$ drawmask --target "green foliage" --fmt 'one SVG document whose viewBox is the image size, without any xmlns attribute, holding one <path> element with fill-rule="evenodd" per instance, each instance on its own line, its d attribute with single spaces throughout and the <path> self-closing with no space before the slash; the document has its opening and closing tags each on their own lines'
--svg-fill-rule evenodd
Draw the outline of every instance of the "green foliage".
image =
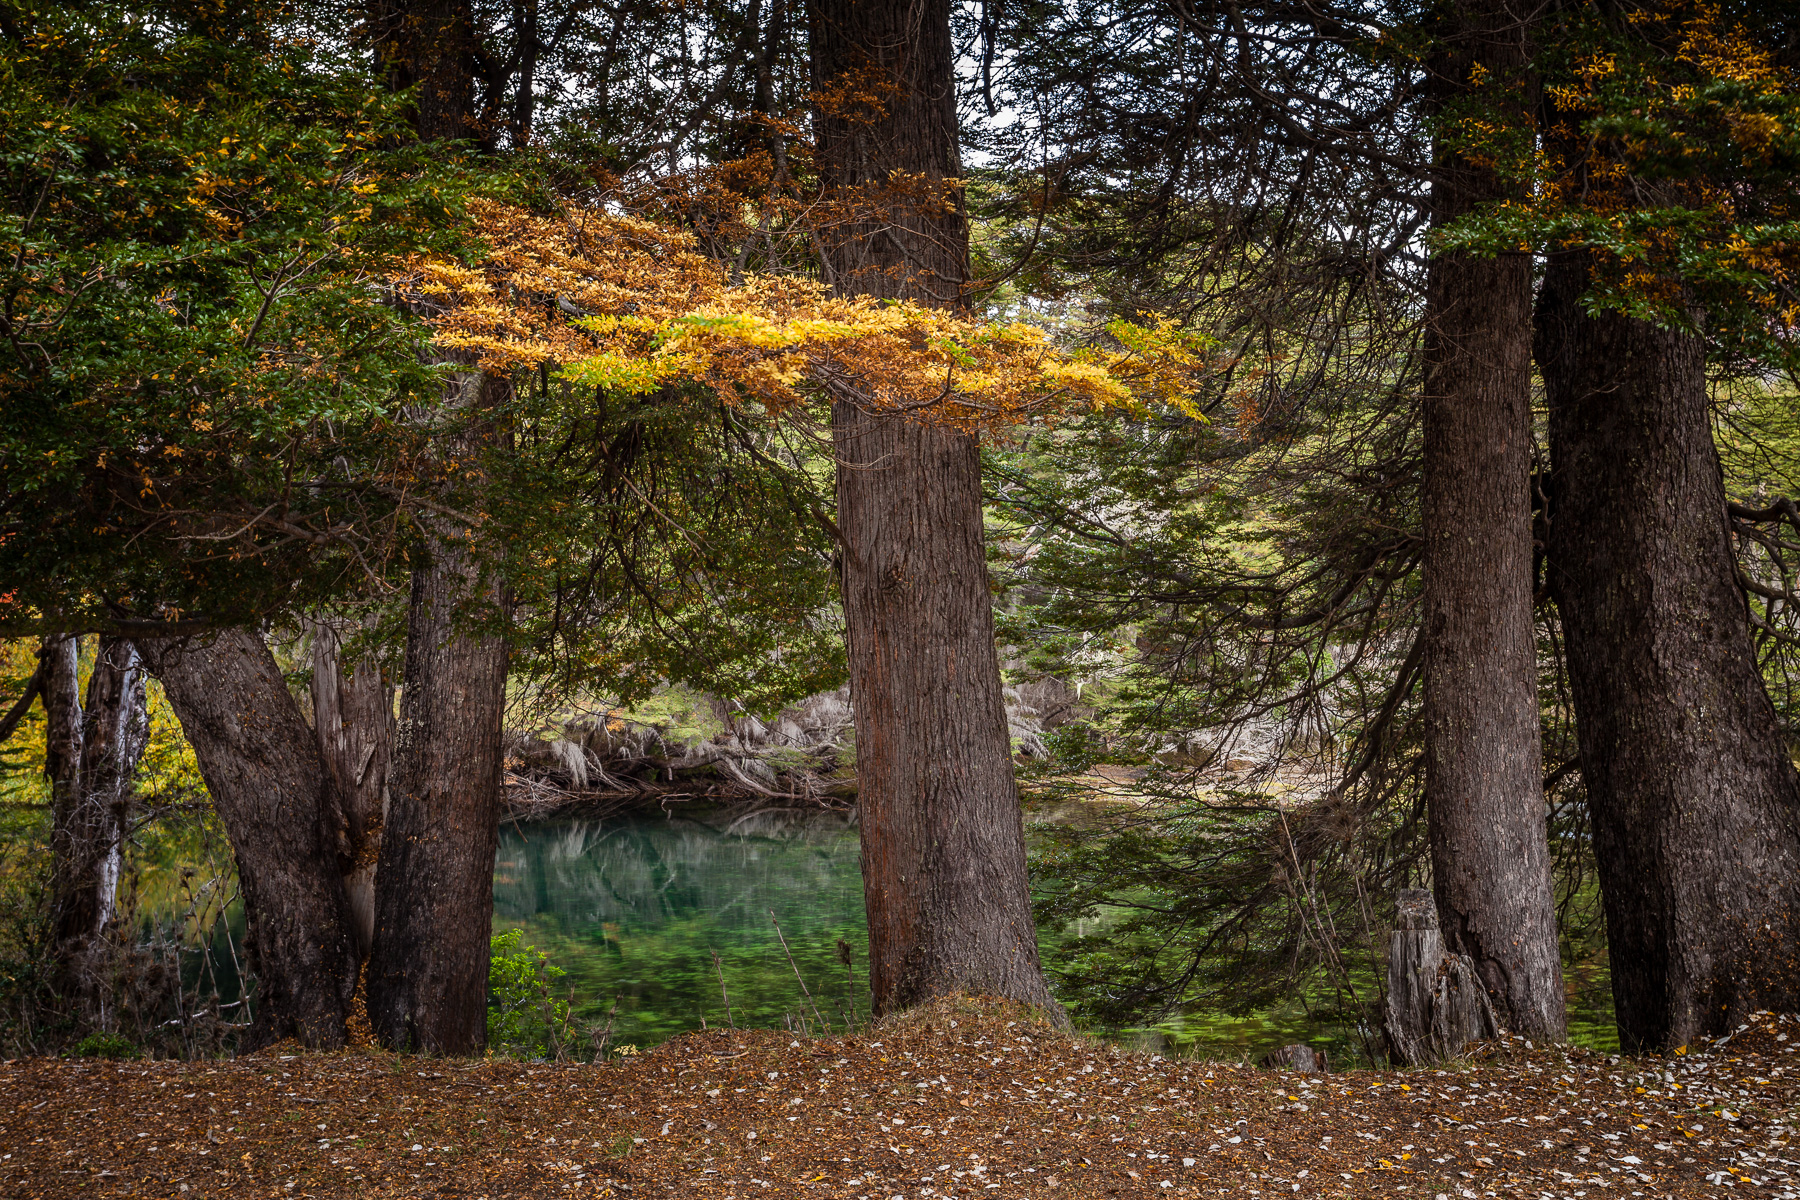
<svg viewBox="0 0 1800 1200">
<path fill-rule="evenodd" d="M 157 12 L 105 5 L 27 8 L 8 2 L 0 12 L 0 295 L 0 521 L 0 575 L 9 580 L 0 620 L 75 627 L 110 618 L 199 616 L 240 622 L 381 571 L 405 525 L 390 494 L 406 474 L 411 435 L 400 408 L 433 397 L 435 382 L 418 355 L 425 327 L 386 296 L 391 263 L 420 248 L 454 248 L 462 177 L 411 148 L 400 102 L 366 86 L 359 70 L 311 45 L 271 38 L 255 11 Z"/>
<path fill-rule="evenodd" d="M 493 464 L 491 548 L 501 556 L 518 601 L 517 641 L 527 649 L 515 669 L 550 698 L 599 693 L 611 704 L 631 705 L 648 698 L 668 679 L 739 700 L 753 711 L 772 712 L 800 697 L 838 687 L 845 673 L 831 559 L 829 459 L 749 405 L 730 409 L 702 388 L 670 389 L 635 397 L 569 386 L 538 376 L 519 389 L 517 433 L 510 451 Z"/>
<path fill-rule="evenodd" d="M 546 954 L 523 942 L 523 930 L 516 929 L 492 936 L 489 982 L 488 1044 L 491 1049 L 530 1056 L 552 1053 L 568 1041 L 569 1004 L 551 994 L 554 983 L 567 973 L 550 963 Z"/>
<path fill-rule="evenodd" d="M 82 1038 L 71 1050 L 72 1056 L 80 1058 L 97 1058 L 115 1060 L 128 1060 L 142 1057 L 142 1049 L 128 1038 L 116 1033 L 94 1032 Z"/>
<path fill-rule="evenodd" d="M 998 480 L 998 572 L 1019 602 L 1001 625 L 1029 667 L 1091 684 L 1093 715 L 1050 743 L 1060 757 L 1025 785 L 1042 798 L 1079 804 L 1067 825 L 1042 827 L 1033 860 L 1037 917 L 1050 936 L 1045 961 L 1079 1020 L 1109 1029 L 1136 1026 L 1173 1014 L 1272 1012 L 1297 998 L 1313 1025 L 1349 1038 L 1376 996 L 1382 900 L 1423 854 L 1412 639 L 1417 588 L 1416 433 L 1411 407 L 1394 396 L 1408 376 L 1373 340 L 1358 360 L 1317 364 L 1319 391 L 1289 406 L 1272 429 L 1254 397 L 1236 397 L 1241 420 L 1198 425 L 1167 415 L 1143 422 L 1093 417 L 989 459 Z M 1097 804 L 1096 760 L 1130 769 L 1117 805 Z M 1253 767 L 1230 767 L 1248 748 Z"/>
<path fill-rule="evenodd" d="M 1800 76 L 1779 57 L 1786 33 L 1757 25 L 1759 15 L 1779 25 L 1782 16 L 1750 3 L 1730 12 L 1702 2 L 1673 1 L 1624 5 L 1618 13 L 1590 5 L 1565 8 L 1538 39 L 1549 116 L 1541 155 L 1529 164 L 1495 150 L 1498 163 L 1528 185 L 1531 199 L 1481 210 L 1449 229 L 1444 244 L 1500 253 L 1520 250 L 1587 252 L 1593 266 L 1589 310 L 1612 310 L 1707 336 L 1716 361 L 1739 374 L 1800 367 L 1800 344 L 1792 337 L 1800 301 L 1794 282 L 1800 244 Z M 1489 143 L 1515 140 L 1521 125 L 1489 127 Z"/>
</svg>

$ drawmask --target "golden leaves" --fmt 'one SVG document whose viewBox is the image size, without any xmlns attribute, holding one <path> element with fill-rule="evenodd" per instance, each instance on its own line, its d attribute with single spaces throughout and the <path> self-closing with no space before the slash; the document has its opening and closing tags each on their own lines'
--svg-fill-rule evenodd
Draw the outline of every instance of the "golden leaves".
<svg viewBox="0 0 1800 1200">
<path fill-rule="evenodd" d="M 1040 329 L 1020 323 L 995 323 L 914 302 L 836 296 L 814 281 L 786 276 L 750 276 L 736 284 L 680 230 L 604 209 L 572 210 L 550 217 L 487 199 L 469 207 L 490 252 L 477 267 L 433 257 L 409 260 L 394 281 L 400 293 L 429 312 L 440 345 L 472 352 L 486 371 L 498 373 L 549 366 L 577 384 L 637 395 L 679 383 L 703 384 L 731 403 L 755 402 L 775 413 L 824 394 L 979 432 L 1067 409 L 1169 403 L 1199 416 L 1188 399 L 1196 377 L 1214 372 L 1209 344 L 1164 320 L 1145 325 L 1117 322 L 1107 329 L 1116 347 L 1070 354 L 1052 346 Z"/>
</svg>

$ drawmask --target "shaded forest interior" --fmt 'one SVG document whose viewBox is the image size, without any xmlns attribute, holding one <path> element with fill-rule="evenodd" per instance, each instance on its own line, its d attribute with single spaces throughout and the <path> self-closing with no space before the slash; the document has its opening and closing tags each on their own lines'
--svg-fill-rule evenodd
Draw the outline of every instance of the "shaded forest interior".
<svg viewBox="0 0 1800 1200">
<path fill-rule="evenodd" d="M 1800 19 L 1779 2 L 1235 4 L 1153 0 L 473 3 L 0 4 L 0 251 L 0 1052 L 196 1058 L 299 1046 L 562 1060 L 618 1057 L 618 994 L 574 994 L 564 953 L 623 954 L 611 915 L 545 949 L 505 919 L 572 862 L 597 873 L 595 911 L 721 912 L 740 900 L 676 872 L 731 858 L 720 838 L 819 848 L 855 837 L 855 914 L 800 934 L 772 911 L 755 964 L 686 925 L 651 950 L 683 959 L 683 1006 L 806 1034 L 847 1033 L 959 994 L 1023 1004 L 1057 1032 L 1160 1033 L 1156 1048 L 1425 1067 L 1510 1038 L 1648 1055 L 1728 1035 L 1756 1014 L 1800 1012 L 1800 409 Z M 786 876 L 799 904 L 841 880 L 818 864 Z M 1269 1037 L 1220 1045 L 1218 1029 L 1253 1017 Z M 792 974 L 791 999 L 731 991 Z"/>
</svg>

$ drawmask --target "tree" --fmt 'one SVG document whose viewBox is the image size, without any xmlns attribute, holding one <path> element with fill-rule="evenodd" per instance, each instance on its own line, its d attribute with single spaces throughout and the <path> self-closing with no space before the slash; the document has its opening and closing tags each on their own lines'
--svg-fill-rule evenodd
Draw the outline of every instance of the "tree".
<svg viewBox="0 0 1800 1200">
<path fill-rule="evenodd" d="M 156 634 L 256 620 L 343 593 L 347 580 L 378 581 L 394 553 L 415 440 L 410 424 L 391 419 L 433 383 L 416 355 L 424 330 L 417 320 L 376 298 L 392 256 L 454 242 L 455 173 L 392 141 L 401 113 L 332 60 L 311 58 L 296 44 L 265 45 L 257 22 L 223 10 L 182 37 L 163 38 L 159 22 L 111 10 L 49 10 L 6 20 L 0 221 L 10 248 L 0 263 L 10 306 L 0 318 L 0 568 L 8 583 L 0 618 L 15 633 L 82 630 Z"/>
<path fill-rule="evenodd" d="M 194 639 L 142 639 L 137 643 L 151 671 L 157 675 L 192 747 L 213 804 L 230 838 L 244 899 L 250 964 L 259 984 L 253 1026 L 239 1048 L 252 1049 L 289 1036 L 315 1048 L 342 1047 L 359 968 L 353 920 L 339 868 L 340 812 L 317 744 L 264 640 L 253 630 L 232 628 Z"/>
<path fill-rule="evenodd" d="M 984 550 L 979 446 L 973 436 L 955 429 L 873 410 L 851 384 L 832 393 L 832 440 L 838 460 L 838 526 L 843 533 L 842 588 L 857 742 L 862 863 L 870 936 L 870 977 L 876 1013 L 894 1012 L 953 990 L 996 994 L 1059 1012 L 1041 973 L 1028 896 L 1023 832 L 1001 692 Z M 911 6 L 845 0 L 817 0 L 810 9 L 814 74 L 824 98 L 816 114 L 819 172 L 828 196 L 849 213 L 844 223 L 826 232 L 828 279 L 843 294 L 915 299 L 960 309 L 968 277 L 968 230 L 960 199 L 953 52 L 946 0 Z"/>
<path fill-rule="evenodd" d="M 1551 253 L 1537 308 L 1536 354 L 1549 405 L 1548 580 L 1563 626 L 1607 929 L 1620 1042 L 1628 1050 L 1670 1049 L 1732 1028 L 1758 1009 L 1790 1010 L 1800 997 L 1800 783 L 1757 664 L 1712 424 L 1708 368 L 1731 372 L 1793 361 L 1785 339 L 1793 251 L 1781 231 L 1796 209 L 1791 159 L 1773 148 L 1796 145 L 1800 104 L 1762 36 L 1707 9 L 1648 9 L 1623 30 L 1572 12 L 1559 30 L 1562 80 L 1549 109 L 1551 174 L 1537 230 Z"/>
<path fill-rule="evenodd" d="M 1549 579 L 1562 617 L 1605 911 L 1621 1046 L 1631 1051 L 1666 1049 L 1735 1027 L 1753 1010 L 1785 1010 L 1800 1002 L 1800 976 L 1792 949 L 1800 935 L 1800 784 L 1755 662 L 1728 531 L 1718 455 L 1713 440 L 1702 339 L 1617 313 L 1585 313 L 1586 267 L 1577 250 L 1553 259 L 1538 306 L 1538 354 L 1551 412 Z"/>
<path fill-rule="evenodd" d="M 482 563 L 472 535 L 455 518 L 432 518 L 412 574 L 403 687 L 375 885 L 375 924 L 368 979 L 370 1018 L 376 1036 L 389 1047 L 445 1054 L 476 1054 L 485 1044 L 493 869 L 501 813 L 502 739 L 509 643 L 503 629 L 509 606 L 504 583 Z M 446 386 L 460 390 L 472 432 L 446 442 L 447 459 L 460 450 L 476 463 L 494 439 L 491 414 L 508 403 L 509 381 L 474 368 L 450 374 Z"/>
<path fill-rule="evenodd" d="M 117 637 L 100 637 L 84 707 L 78 694 L 78 637 L 58 635 L 46 639 L 41 653 L 42 695 L 47 716 L 46 771 L 52 780 L 51 913 L 52 950 L 66 994 L 93 1015 L 104 1011 L 109 957 L 106 940 L 113 922 L 136 767 L 148 737 L 144 674 L 131 642 Z"/>
<path fill-rule="evenodd" d="M 493 862 L 501 809 L 501 729 L 510 643 L 502 631 L 471 632 L 470 621 L 505 624 L 508 606 L 503 584 L 482 566 L 467 517 L 436 515 L 422 519 L 413 554 L 402 700 L 389 781 L 389 802 L 375 878 L 375 917 L 368 986 L 370 1018 L 377 1037 L 390 1047 L 448 1054 L 477 1053 L 485 1043 Z M 379 30 L 378 55 L 394 88 L 413 88 L 416 129 L 422 142 L 445 144 L 474 134 L 474 30 L 467 0 L 409 0 L 390 6 Z M 480 488 L 450 484 L 458 472 L 479 475 L 481 455 L 503 442 L 499 413 L 512 393 L 507 378 L 486 375 L 464 355 L 433 355 L 444 374 L 443 416 L 462 428 L 433 430 L 440 502 L 481 505 Z"/>
<path fill-rule="evenodd" d="M 1545 825 L 1533 588 L 1530 369 L 1531 260 L 1524 252 L 1484 255 L 1444 248 L 1429 259 L 1424 332 L 1421 639 L 1426 787 L 1433 886 L 1446 950 L 1471 959 L 1506 1029 L 1558 1041 L 1566 1032 L 1559 949 Z M 1428 93 L 1437 123 L 1431 205 L 1433 226 L 1442 229 L 1480 205 L 1516 198 L 1519 189 L 1501 156 L 1531 155 L 1531 20 L 1525 8 L 1502 0 L 1453 5 L 1438 36 Z M 1510 135 L 1503 141 L 1474 132 L 1497 127 Z"/>
<path fill-rule="evenodd" d="M 1283 764 L 1310 759 L 1319 733 L 1353 740 L 1345 776 L 1314 806 L 1280 815 L 1260 847 L 1247 811 L 1230 837 L 1209 835 L 1225 818 L 1173 799 L 1164 832 L 1132 831 L 1168 853 L 1143 861 L 1142 875 L 1171 878 L 1195 861 L 1210 875 L 1178 900 L 1145 905 L 1145 932 L 1181 923 L 1218 948 L 1226 929 L 1271 925 L 1311 942 L 1306 921 L 1276 918 L 1287 890 L 1242 884 L 1260 857 L 1280 881 L 1310 875 L 1352 914 L 1368 912 L 1356 892 L 1408 882 L 1414 754 L 1424 757 L 1431 867 L 1448 948 L 1474 959 L 1506 1024 L 1559 1037 L 1564 1019 L 1543 797 L 1531 524 L 1530 265 L 1528 255 L 1405 250 L 1427 217 L 1440 237 L 1467 209 L 1523 192 L 1510 167 L 1532 156 L 1529 9 L 1502 3 L 1344 7 L 1273 3 L 1071 4 L 1025 14 L 993 80 L 1016 88 L 1003 102 L 1023 115 L 994 137 L 1018 167 L 1028 156 L 1043 166 L 994 183 L 1010 225 L 1002 245 L 1049 260 L 1038 277 L 1061 289 L 1094 288 L 1113 305 L 1154 306 L 1215 332 L 1236 368 L 1202 403 L 1210 414 L 1235 417 L 1243 471 L 1203 458 L 1171 509 L 1117 528 L 1092 508 L 1075 521 L 1081 538 L 1115 538 L 1120 575 L 1093 583 L 1152 624 L 1145 658 L 1168 666 L 1168 714 L 1205 681 L 1213 693 L 1191 704 L 1217 725 L 1193 730 L 1192 741 L 1224 747 L 1243 724 L 1284 726 Z M 1247 536 L 1229 524 L 1173 553 L 1195 519 L 1182 506 L 1217 489 L 1241 489 L 1243 517 L 1267 531 Z M 1073 855 L 1068 911 L 1100 894 L 1131 846 L 1116 854 Z M 1410 406 L 1369 401 L 1378 388 L 1417 400 L 1423 445 L 1409 444 Z M 1147 957 L 1139 995 L 1157 994 L 1180 974 Z M 1423 679 L 1423 730 L 1407 737 L 1411 691 Z M 1333 868 L 1367 844 L 1356 888 Z M 1297 499 L 1311 519 L 1302 530 L 1283 526 Z M 1027 571 L 1070 582 L 1059 561 Z M 1164 596 L 1175 612 L 1151 614 L 1148 598 Z M 1099 991 L 1103 968 L 1082 967 Z"/>
<path fill-rule="evenodd" d="M 89 725 L 108 707 L 94 698 L 133 695 L 119 636 L 132 636 L 158 671 L 200 760 L 239 862 L 263 995 L 251 1041 L 293 1034 L 314 1045 L 339 1045 L 358 963 L 342 910 L 336 807 L 311 736 L 258 634 L 243 626 L 384 588 L 398 547 L 417 436 L 398 416 L 436 384 L 417 356 L 428 332 L 416 318 L 378 299 L 395 255 L 454 244 L 455 173 L 394 142 L 403 114 L 331 55 L 269 38 L 265 25 L 230 7 L 169 20 L 103 8 L 10 14 L 0 25 L 6 39 L 3 180 L 7 309 L 0 330 L 0 560 L 9 581 L 0 619 L 24 631 L 106 631 Z M 85 739 L 64 737 L 66 844 L 113 841 L 115 803 L 80 804 L 79 770 L 128 782 L 124 738 L 110 716 Z M 81 925 L 105 909 L 91 883 L 109 860 L 76 854 L 68 886 L 92 897 L 64 908 Z M 71 685 L 58 689 L 56 712 L 79 720 Z M 187 654 L 169 639 L 224 628 Z"/>
<path fill-rule="evenodd" d="M 375 878 L 393 745 L 393 692 L 375 652 L 365 647 L 357 658 L 346 657 L 345 642 L 359 630 L 350 621 L 309 621 L 312 644 L 311 700 L 314 732 L 339 812 L 337 823 L 343 834 L 336 854 L 353 917 L 359 958 L 367 958 L 372 945 L 375 915 Z"/>
</svg>

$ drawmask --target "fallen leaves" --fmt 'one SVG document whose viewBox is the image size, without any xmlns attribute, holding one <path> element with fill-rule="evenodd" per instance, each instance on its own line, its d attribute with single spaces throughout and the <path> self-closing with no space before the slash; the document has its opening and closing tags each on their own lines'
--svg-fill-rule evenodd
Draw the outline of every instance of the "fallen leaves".
<svg viewBox="0 0 1800 1200">
<path fill-rule="evenodd" d="M 1485 1059 L 1455 1069 L 1303 1075 L 1262 1071 L 1241 1064 L 1161 1059 L 1079 1040 L 964 1003 L 941 1006 L 862 1036 L 799 1041 L 781 1032 L 690 1034 L 642 1055 L 597 1066 L 437 1060 L 359 1053 L 254 1056 L 227 1062 L 96 1063 L 31 1060 L 0 1065 L 0 1193 L 20 1197 L 120 1196 L 457 1197 L 637 1196 L 915 1198 L 971 1196 L 1705 1196 L 1728 1188 L 1775 1196 L 1797 1196 L 1790 1153 L 1799 1021 L 1768 1016 L 1725 1042 L 1675 1057 L 1624 1061 L 1511 1040 L 1487 1047 Z"/>
</svg>

